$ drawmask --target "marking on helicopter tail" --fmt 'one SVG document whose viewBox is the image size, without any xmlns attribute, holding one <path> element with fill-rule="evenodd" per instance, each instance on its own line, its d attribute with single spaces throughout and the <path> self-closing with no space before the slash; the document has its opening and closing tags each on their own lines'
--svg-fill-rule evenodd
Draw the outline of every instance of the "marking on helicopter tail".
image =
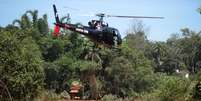
<svg viewBox="0 0 201 101">
<path fill-rule="evenodd" d="M 88 33 L 88 30 L 84 30 L 84 33 Z"/>
<path fill-rule="evenodd" d="M 80 29 L 81 28 L 76 28 L 76 31 L 83 33 L 88 33 L 88 30 Z"/>
</svg>

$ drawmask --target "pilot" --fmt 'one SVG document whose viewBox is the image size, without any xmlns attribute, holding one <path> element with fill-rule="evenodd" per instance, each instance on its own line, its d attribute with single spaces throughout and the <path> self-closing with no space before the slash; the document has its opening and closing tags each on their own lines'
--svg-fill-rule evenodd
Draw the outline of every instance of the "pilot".
<svg viewBox="0 0 201 101">
<path fill-rule="evenodd" d="M 102 22 L 102 26 L 104 27 L 108 27 L 108 23 L 104 22 Z"/>
<path fill-rule="evenodd" d="M 92 28 L 96 29 L 97 23 L 95 20 L 90 21 L 92 22 L 88 22 L 88 25 Z"/>
<path fill-rule="evenodd" d="M 97 22 L 96 29 L 100 30 L 101 29 L 101 25 L 102 24 L 98 23 Z"/>
</svg>

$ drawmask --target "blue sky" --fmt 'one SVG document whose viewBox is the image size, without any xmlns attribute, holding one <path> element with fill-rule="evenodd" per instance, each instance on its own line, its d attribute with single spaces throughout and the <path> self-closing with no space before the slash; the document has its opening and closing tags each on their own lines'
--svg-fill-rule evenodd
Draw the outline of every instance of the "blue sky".
<svg viewBox="0 0 201 101">
<path fill-rule="evenodd" d="M 5 26 L 8 24 L 12 23 L 13 20 L 20 18 L 20 16 L 28 10 L 32 10 L 35 9 L 39 10 L 39 15 L 48 14 L 48 20 L 51 28 L 53 25 L 54 20 L 53 15 L 52 4 L 56 4 L 59 12 L 61 16 L 70 13 L 72 19 L 72 23 L 80 22 L 83 24 L 87 24 L 89 20 L 96 19 L 96 17 L 92 17 L 80 16 L 93 12 L 97 13 L 102 12 L 110 14 L 119 15 L 133 15 L 156 16 L 162 16 L 166 18 L 162 20 L 146 19 L 141 19 L 146 26 L 149 27 L 148 40 L 163 41 L 170 37 L 170 34 L 179 32 L 181 28 L 187 27 L 193 30 L 200 31 L 201 29 L 201 16 L 196 10 L 201 4 L 201 0 L 0 0 L 0 26 Z M 109 26 L 114 27 L 120 30 L 122 36 L 125 36 L 125 33 L 129 28 L 133 21 L 132 19 L 110 18 L 106 18 L 105 21 L 109 23 Z"/>
</svg>

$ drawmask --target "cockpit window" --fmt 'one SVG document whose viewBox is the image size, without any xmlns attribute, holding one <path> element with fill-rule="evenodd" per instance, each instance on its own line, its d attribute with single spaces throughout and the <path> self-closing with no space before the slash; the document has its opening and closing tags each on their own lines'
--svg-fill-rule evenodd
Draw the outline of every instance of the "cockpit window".
<svg viewBox="0 0 201 101">
<path fill-rule="evenodd" d="M 115 36 L 116 34 L 118 41 L 117 39 L 117 43 L 119 46 L 122 42 L 121 36 L 118 30 L 116 28 L 115 31 Z"/>
<path fill-rule="evenodd" d="M 115 30 L 115 35 L 116 33 L 117 37 L 121 37 L 121 36 L 118 30 L 116 28 Z"/>
</svg>

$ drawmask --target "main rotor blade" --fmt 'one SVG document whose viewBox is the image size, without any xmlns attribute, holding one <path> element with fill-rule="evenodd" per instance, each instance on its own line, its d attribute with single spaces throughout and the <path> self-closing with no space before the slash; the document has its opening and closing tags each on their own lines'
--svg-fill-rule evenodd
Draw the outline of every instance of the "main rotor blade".
<svg viewBox="0 0 201 101">
<path fill-rule="evenodd" d="M 113 17 L 126 18 L 144 18 L 157 19 L 164 19 L 164 17 L 156 17 L 142 16 L 124 16 L 112 15 L 108 15 L 105 17 Z"/>
</svg>

